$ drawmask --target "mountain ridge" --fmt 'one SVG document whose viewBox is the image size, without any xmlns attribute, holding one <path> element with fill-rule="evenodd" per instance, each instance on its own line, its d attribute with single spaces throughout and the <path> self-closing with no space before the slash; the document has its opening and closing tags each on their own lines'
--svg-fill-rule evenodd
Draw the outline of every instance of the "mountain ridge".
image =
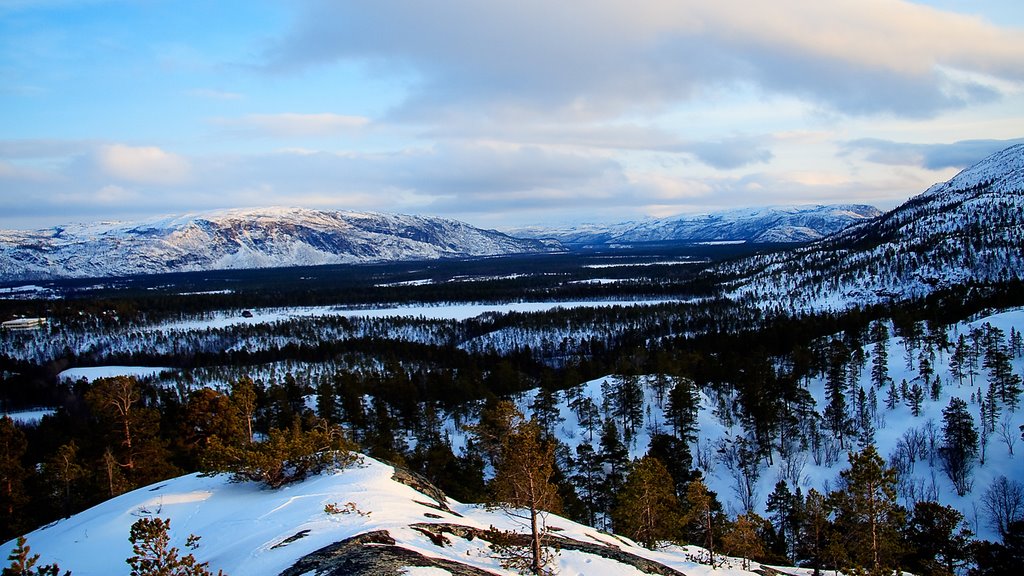
<svg viewBox="0 0 1024 576">
<path fill-rule="evenodd" d="M 578 226 L 513 228 L 505 231 L 516 236 L 539 239 L 550 238 L 568 245 L 609 245 L 648 242 L 705 242 L 742 241 L 754 243 L 796 243 L 817 240 L 863 221 L 882 216 L 882 212 L 875 207 L 861 204 L 816 205 L 773 206 L 757 208 L 744 208 L 686 216 L 677 216 L 611 224 L 587 224 Z"/>
<path fill-rule="evenodd" d="M 41 279 L 60 277 L 102 277 L 203 270 L 259 268 L 467 257 L 552 252 L 562 249 L 557 243 L 515 238 L 496 231 L 476 228 L 460 221 L 430 217 L 347 211 L 328 211 L 297 208 L 258 208 L 225 210 L 154 218 L 136 222 L 106 222 L 72 224 L 34 231 L 0 231 L 0 277 L 9 280 Z"/>
<path fill-rule="evenodd" d="M 851 306 L 899 301 L 928 296 L 942 289 L 1022 279 L 1024 253 L 1021 249 L 1024 232 L 1024 145 L 1015 145 L 989 157 L 962 171 L 945 183 L 937 184 L 880 217 L 850 227 L 811 244 L 788 251 L 755 256 L 720 265 L 711 273 L 720 276 L 722 286 L 735 297 L 807 310 L 842 309 Z"/>
</svg>

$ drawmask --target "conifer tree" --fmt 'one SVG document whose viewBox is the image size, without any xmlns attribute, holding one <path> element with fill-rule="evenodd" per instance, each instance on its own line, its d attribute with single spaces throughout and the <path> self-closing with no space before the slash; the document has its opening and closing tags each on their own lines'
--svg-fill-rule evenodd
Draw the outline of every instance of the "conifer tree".
<svg viewBox="0 0 1024 576">
<path fill-rule="evenodd" d="M 888 373 L 888 343 L 889 333 L 887 325 L 881 321 L 875 321 L 871 327 L 871 337 L 874 342 L 872 350 L 871 375 L 871 381 L 874 387 L 879 389 L 886 385 L 890 380 Z"/>
<path fill-rule="evenodd" d="M 604 500 L 602 507 L 604 512 L 609 514 L 614 503 L 614 495 L 618 493 L 624 481 L 628 466 L 628 450 L 621 440 L 615 422 L 611 419 L 607 419 L 604 423 L 600 439 L 598 455 L 605 471 L 603 485 Z"/>
<path fill-rule="evenodd" d="M 738 516 L 725 532 L 722 537 L 722 550 L 725 555 L 741 557 L 741 569 L 750 571 L 751 559 L 762 559 L 766 553 L 766 546 L 761 533 L 766 522 L 755 513 L 749 512 Z"/>
<path fill-rule="evenodd" d="M 0 419 L 0 540 L 6 540 L 22 530 L 23 508 L 29 501 L 25 489 L 25 481 L 29 475 L 22 462 L 28 445 L 25 435 L 15 424 L 11 416 L 3 415 Z"/>
<path fill-rule="evenodd" d="M 955 575 L 967 562 L 970 555 L 971 531 L 965 527 L 963 515 L 954 508 L 929 501 L 916 502 L 908 523 L 906 532 L 909 551 L 905 568 L 916 574 Z"/>
<path fill-rule="evenodd" d="M 847 401 L 845 393 L 846 383 L 846 365 L 849 360 L 849 353 L 842 341 L 835 339 L 831 343 L 825 390 L 826 404 L 824 412 L 825 425 L 840 440 L 840 446 L 844 446 L 845 438 L 850 427 L 850 422 L 847 412 Z"/>
<path fill-rule="evenodd" d="M 126 560 L 131 569 L 131 576 L 214 576 L 207 567 L 209 563 L 201 563 L 190 553 L 183 556 L 177 547 L 170 546 L 170 519 L 165 519 L 144 517 L 139 519 L 131 526 L 129 540 L 133 546 L 133 555 Z M 186 541 L 186 547 L 193 549 L 198 547 L 199 537 L 190 535 Z M 224 576 L 222 571 L 218 571 L 216 576 Z"/>
<path fill-rule="evenodd" d="M 839 472 L 843 487 L 829 495 L 835 508 L 836 525 L 844 536 L 852 567 L 867 567 L 875 573 L 895 569 L 900 547 L 900 533 L 905 517 L 904 510 L 896 503 L 896 470 L 886 467 L 884 461 L 872 445 L 859 453 L 851 453 L 849 457 L 850 468 Z"/>
<path fill-rule="evenodd" d="M 773 491 L 768 497 L 765 510 L 770 514 L 777 537 L 777 542 L 772 544 L 775 552 L 790 559 L 794 558 L 794 548 L 799 537 L 798 530 L 802 505 L 801 498 L 791 492 L 785 480 L 779 480 L 776 484 Z"/>
<path fill-rule="evenodd" d="M 275 489 L 290 483 L 304 480 L 308 475 L 334 468 L 343 468 L 355 461 L 355 455 L 349 451 L 354 447 L 339 427 L 318 421 L 312 429 L 304 430 L 297 420 L 286 430 L 272 429 L 265 441 L 239 446 L 225 444 L 216 436 L 212 437 L 204 465 L 209 472 L 230 472 L 233 481 L 256 481 Z"/>
<path fill-rule="evenodd" d="M 16 541 L 16 545 L 12 550 L 7 559 L 11 563 L 0 571 L 0 576 L 59 576 L 60 570 L 58 564 L 38 565 L 40 554 L 32 555 L 25 536 L 19 536 Z M 63 576 L 70 576 L 70 572 L 65 572 Z"/>
<path fill-rule="evenodd" d="M 533 420 L 525 421 L 520 414 L 510 422 L 508 432 L 501 438 L 499 451 L 495 460 L 495 475 L 490 485 L 496 502 L 500 504 L 510 516 L 517 517 L 526 521 L 530 532 L 530 553 L 527 566 L 531 572 L 538 575 L 546 571 L 550 556 L 547 552 L 549 532 L 544 523 L 545 512 L 560 512 L 561 504 L 557 487 L 552 481 L 555 467 L 554 444 L 542 442 L 539 425 Z"/>
<path fill-rule="evenodd" d="M 589 442 L 581 442 L 576 449 L 576 457 L 574 461 L 575 469 L 571 479 L 577 490 L 580 499 L 583 506 L 584 516 L 587 524 L 593 526 L 597 524 L 597 515 L 602 512 L 602 496 L 601 484 L 604 478 L 603 469 L 597 454 Z"/>
<path fill-rule="evenodd" d="M 966 402 L 954 396 L 943 411 L 943 443 L 940 449 L 940 454 L 944 469 L 954 486 L 958 495 L 963 496 L 970 491 L 973 482 L 971 478 L 975 459 L 978 453 L 978 434 Z"/>
<path fill-rule="evenodd" d="M 803 503 L 800 527 L 800 534 L 795 549 L 796 559 L 803 560 L 814 570 L 814 574 L 820 574 L 820 570 L 825 566 L 829 547 L 832 537 L 832 525 L 830 518 L 832 511 L 832 505 L 827 497 L 813 488 L 808 491 Z"/>
<path fill-rule="evenodd" d="M 55 503 L 59 503 L 56 508 L 62 516 L 67 516 L 79 509 L 80 491 L 77 486 L 87 475 L 87 470 L 79 461 L 78 447 L 73 439 L 69 443 L 61 445 L 53 455 L 42 466 L 42 476 Z"/>
<path fill-rule="evenodd" d="M 703 546 L 709 553 L 708 564 L 715 566 L 715 551 L 724 523 L 724 516 L 716 494 L 708 489 L 705 483 L 699 477 L 688 484 L 685 500 L 683 504 L 683 518 L 682 522 L 684 529 L 683 537 L 691 543 Z"/>
<path fill-rule="evenodd" d="M 231 386 L 230 397 L 238 416 L 241 420 L 245 429 L 247 442 L 252 443 L 254 439 L 254 424 L 257 405 L 257 392 L 255 384 L 249 376 L 244 376 L 233 382 Z"/>
<path fill-rule="evenodd" d="M 659 541 L 673 540 L 678 537 L 681 513 L 675 493 L 673 480 L 664 464 L 654 457 L 645 456 L 633 463 L 624 485 L 618 496 L 617 504 L 613 512 L 614 525 L 616 532 L 626 535 L 653 550 Z"/>
</svg>

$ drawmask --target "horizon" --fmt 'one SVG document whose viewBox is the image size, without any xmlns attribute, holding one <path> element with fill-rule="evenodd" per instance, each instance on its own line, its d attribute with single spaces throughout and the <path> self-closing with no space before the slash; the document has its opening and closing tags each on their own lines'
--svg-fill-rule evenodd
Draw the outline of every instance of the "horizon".
<svg viewBox="0 0 1024 576">
<path fill-rule="evenodd" d="M 1024 9 L 1014 0 L 835 3 L 789 0 L 769 6 L 736 0 L 714 4 L 660 0 L 640 7 L 618 0 L 598 4 L 445 0 L 428 4 L 329 2 L 126 2 L 119 0 L 15 0 L 0 4 L 0 94 L 5 129 L 0 139 L 0 229 L 29 230 L 104 220 L 129 221 L 247 207 L 293 206 L 311 209 L 439 216 L 490 229 L 631 221 L 772 206 L 865 204 L 888 210 L 999 150 L 1024 141 Z"/>
</svg>

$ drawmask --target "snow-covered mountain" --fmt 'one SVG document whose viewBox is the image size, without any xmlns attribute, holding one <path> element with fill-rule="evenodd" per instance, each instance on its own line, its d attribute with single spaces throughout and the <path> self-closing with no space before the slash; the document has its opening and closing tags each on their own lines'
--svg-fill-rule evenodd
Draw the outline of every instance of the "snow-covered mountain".
<svg viewBox="0 0 1024 576">
<path fill-rule="evenodd" d="M 881 217 L 851 227 L 825 239 L 791 251 L 756 257 L 720 266 L 718 271 L 731 279 L 728 284 L 737 296 L 804 309 L 844 308 L 850 305 L 904 300 L 924 296 L 944 288 L 1022 279 L 1024 270 L 1024 145 L 1016 145 L 990 156 L 942 184 L 938 184 Z"/>
<path fill-rule="evenodd" d="M 36 231 L 0 231 L 0 280 L 64 277 L 96 277 L 220 269 L 238 269 L 500 255 L 558 250 L 557 243 L 514 238 L 499 232 L 479 229 L 457 221 L 428 217 L 340 211 L 324 211 L 294 208 L 273 208 L 210 212 L 127 223 L 123 222 L 71 225 Z"/>
<path fill-rule="evenodd" d="M 699 215 L 656 219 L 607 225 L 592 224 L 568 227 L 532 227 L 507 230 L 513 236 L 542 239 L 547 238 L 571 245 L 603 245 L 674 241 L 695 242 L 735 242 L 742 241 L 755 243 L 806 242 L 820 239 L 855 224 L 878 217 L 883 213 L 874 207 L 865 205 L 809 205 L 742 209 Z"/>
<path fill-rule="evenodd" d="M 498 510 L 455 502 L 422 480 L 365 456 L 360 463 L 347 469 L 324 473 L 274 491 L 253 483 L 229 483 L 227 475 L 207 476 L 191 474 L 130 492 L 26 535 L 32 554 L 41 554 L 40 564 L 56 563 L 76 576 L 113 576 L 130 573 L 125 559 L 133 554 L 128 538 L 131 525 L 144 516 L 170 520 L 170 545 L 188 553 L 185 540 L 191 533 L 202 538 L 192 555 L 231 576 L 259 576 L 317 574 L 381 575 L 386 574 L 429 575 L 454 574 L 477 576 L 519 574 L 501 566 L 484 533 L 491 527 L 523 533 L 523 523 Z M 670 546 L 653 552 L 621 537 L 548 514 L 545 522 L 559 551 L 555 559 L 556 574 L 700 576 L 714 574 L 753 575 L 737 568 L 740 562 L 726 560 L 725 570 L 692 562 L 701 551 L 693 547 Z M 7 557 L 15 542 L 0 545 L 0 557 Z M 810 574 L 810 570 L 792 570 L 796 574 Z M 755 562 L 750 569 L 762 568 Z"/>
</svg>

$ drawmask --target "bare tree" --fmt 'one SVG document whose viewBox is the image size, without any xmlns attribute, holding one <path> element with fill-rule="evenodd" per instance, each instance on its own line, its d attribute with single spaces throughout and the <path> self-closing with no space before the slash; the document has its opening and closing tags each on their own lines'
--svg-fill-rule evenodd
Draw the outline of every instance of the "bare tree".
<svg viewBox="0 0 1024 576">
<path fill-rule="evenodd" d="M 1004 476 L 998 476 L 982 497 L 982 505 L 989 517 L 990 526 L 995 529 L 1005 538 L 1009 525 L 1013 522 L 1024 518 L 1024 485 L 1017 481 L 1008 479 Z"/>
<path fill-rule="evenodd" d="M 1010 456 L 1013 456 L 1013 452 L 1015 444 L 1018 438 L 1018 434 L 1012 425 L 1010 414 L 1006 414 L 1000 423 L 998 433 L 1006 445 Z"/>
</svg>

